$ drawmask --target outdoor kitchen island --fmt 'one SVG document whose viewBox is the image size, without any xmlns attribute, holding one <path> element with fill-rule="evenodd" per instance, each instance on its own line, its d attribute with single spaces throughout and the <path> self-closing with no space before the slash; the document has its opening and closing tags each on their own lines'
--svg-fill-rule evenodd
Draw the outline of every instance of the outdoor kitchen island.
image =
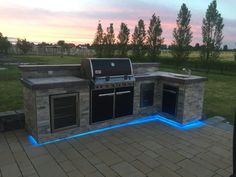
<svg viewBox="0 0 236 177">
<path fill-rule="evenodd" d="M 202 118 L 203 101 L 204 91 L 204 83 L 207 79 L 203 77 L 177 74 L 159 71 L 159 63 L 131 63 L 129 59 L 117 59 L 86 59 L 82 60 L 82 64 L 60 65 L 23 65 L 19 66 L 22 72 L 22 78 L 24 98 L 25 120 L 26 129 L 34 138 L 38 143 L 42 143 L 71 136 L 89 131 L 111 126 L 142 118 L 149 115 L 158 114 L 177 122 L 186 123 L 198 120 Z"/>
</svg>

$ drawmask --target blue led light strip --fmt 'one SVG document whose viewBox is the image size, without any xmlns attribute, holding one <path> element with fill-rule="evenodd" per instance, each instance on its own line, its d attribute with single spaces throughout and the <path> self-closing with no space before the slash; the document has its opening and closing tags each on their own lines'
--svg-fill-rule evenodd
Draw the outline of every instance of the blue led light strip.
<svg viewBox="0 0 236 177">
<path fill-rule="evenodd" d="M 142 118 L 137 120 L 133 120 L 128 122 L 115 125 L 112 126 L 99 129 L 86 132 L 74 135 L 67 137 L 54 140 L 42 143 L 39 144 L 30 134 L 28 137 L 29 142 L 34 146 L 40 146 L 49 144 L 61 141 L 83 136 L 93 134 L 102 132 L 121 127 L 125 127 L 126 126 L 139 124 L 156 121 L 162 122 L 169 125 L 181 130 L 187 130 L 205 125 L 205 123 L 201 121 L 194 121 L 189 123 L 183 124 L 177 122 L 166 118 L 162 116 L 158 115 L 152 115 L 154 116 L 150 116 Z"/>
</svg>

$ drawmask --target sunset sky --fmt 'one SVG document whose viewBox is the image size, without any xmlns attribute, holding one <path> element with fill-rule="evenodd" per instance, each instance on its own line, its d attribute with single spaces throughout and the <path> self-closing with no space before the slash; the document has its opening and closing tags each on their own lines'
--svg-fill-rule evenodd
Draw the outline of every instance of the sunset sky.
<svg viewBox="0 0 236 177">
<path fill-rule="evenodd" d="M 117 36 L 121 21 L 127 23 L 132 33 L 135 25 L 140 18 L 144 19 L 147 29 L 151 15 L 154 13 L 160 17 L 162 23 L 163 35 L 166 44 L 170 44 L 172 40 L 172 32 L 175 25 L 176 17 L 182 3 L 186 3 L 192 14 L 192 19 L 191 24 L 194 38 L 193 45 L 197 42 L 201 43 L 201 24 L 207 8 L 211 1 L 212 0 L 199 0 L 195 1 L 191 0 L 163 0 L 165 1 L 157 0 L 99 0 L 29 0 L 0 0 L 0 31 L 5 36 L 12 38 L 25 38 L 33 42 L 41 42 L 43 41 L 55 43 L 61 39 L 67 42 L 72 42 L 76 44 L 81 43 L 92 43 L 99 19 L 100 19 L 104 30 L 110 23 L 114 23 Z M 232 48 L 236 48 L 236 14 L 235 10 L 236 6 L 236 0 L 218 0 L 218 9 L 224 19 L 225 28 L 224 29 L 224 37 L 223 44 L 228 44 Z"/>
</svg>

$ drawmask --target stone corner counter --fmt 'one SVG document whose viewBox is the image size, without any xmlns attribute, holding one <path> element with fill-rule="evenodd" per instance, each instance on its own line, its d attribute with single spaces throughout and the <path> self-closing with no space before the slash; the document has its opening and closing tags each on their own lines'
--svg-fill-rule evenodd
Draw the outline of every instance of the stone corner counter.
<svg viewBox="0 0 236 177">
<path fill-rule="evenodd" d="M 136 84 L 135 91 L 136 89 L 135 99 L 140 101 L 140 96 L 139 92 L 142 84 L 150 83 L 154 83 L 154 96 L 153 105 L 143 108 L 137 108 L 135 109 L 137 113 L 149 111 L 154 114 L 157 113 L 165 117 L 183 124 L 186 123 L 202 119 L 203 105 L 205 82 L 208 78 L 196 76 L 190 76 L 165 72 L 158 71 L 154 72 L 141 74 L 136 75 Z M 175 101 L 175 105 L 172 112 L 171 114 L 171 110 L 165 110 L 165 105 L 171 107 L 171 100 Z M 137 107 L 139 106 L 139 103 L 135 103 Z M 171 96 L 175 97 L 172 100 Z M 168 96 L 168 92 L 170 93 Z"/>
</svg>

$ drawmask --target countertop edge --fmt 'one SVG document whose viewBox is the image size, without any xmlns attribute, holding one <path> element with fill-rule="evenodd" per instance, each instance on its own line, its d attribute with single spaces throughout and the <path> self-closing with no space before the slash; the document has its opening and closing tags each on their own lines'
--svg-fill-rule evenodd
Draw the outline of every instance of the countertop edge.
<svg viewBox="0 0 236 177">
<path fill-rule="evenodd" d="M 59 64 L 61 65 L 57 64 L 59 65 L 19 65 L 18 68 L 22 71 L 36 71 L 41 70 L 39 71 L 46 70 L 54 70 L 69 69 L 67 68 L 72 69 L 79 69 L 81 66 L 81 64 Z"/>
<path fill-rule="evenodd" d="M 203 77 L 197 76 L 197 78 L 185 79 L 175 77 L 171 77 L 160 75 L 156 74 L 158 75 L 144 75 L 146 74 L 143 75 L 135 76 L 136 81 L 140 81 L 148 79 L 161 79 L 165 81 L 172 81 L 185 84 L 189 84 L 193 83 L 202 82 L 208 81 L 208 78 L 207 77 Z"/>
<path fill-rule="evenodd" d="M 30 80 L 21 79 L 22 84 L 26 86 L 28 88 L 33 89 L 31 90 L 42 89 L 53 89 L 61 87 L 65 88 L 63 87 L 67 87 L 66 88 L 76 85 L 75 84 L 77 84 L 77 86 L 81 87 L 82 86 L 89 86 L 89 81 L 87 80 L 75 81 L 63 82 L 51 83 L 35 84 L 29 81 Z"/>
</svg>

